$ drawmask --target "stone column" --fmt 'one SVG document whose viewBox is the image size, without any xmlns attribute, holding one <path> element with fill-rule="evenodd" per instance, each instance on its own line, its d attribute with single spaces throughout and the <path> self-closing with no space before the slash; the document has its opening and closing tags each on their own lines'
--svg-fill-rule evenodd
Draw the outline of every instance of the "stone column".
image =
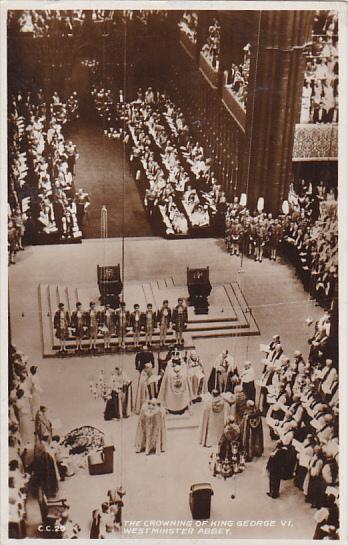
<svg viewBox="0 0 348 545">
<path fill-rule="evenodd" d="M 300 107 L 305 63 L 303 48 L 310 39 L 314 13 L 310 11 L 262 11 L 255 15 L 258 19 L 252 45 L 252 53 L 248 93 L 246 128 L 246 144 L 244 152 L 243 187 L 248 196 L 248 208 L 254 209 L 260 196 L 264 198 L 265 210 L 277 213 L 287 195 L 292 173 L 292 154 L 295 126 Z"/>
</svg>

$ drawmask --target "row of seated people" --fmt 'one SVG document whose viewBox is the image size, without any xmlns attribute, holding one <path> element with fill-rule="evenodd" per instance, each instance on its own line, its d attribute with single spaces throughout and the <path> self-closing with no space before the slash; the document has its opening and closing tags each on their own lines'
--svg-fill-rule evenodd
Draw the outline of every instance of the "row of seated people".
<svg viewBox="0 0 348 545">
<path fill-rule="evenodd" d="M 190 11 L 185 11 L 183 14 L 181 19 L 178 24 L 179 28 L 187 35 L 193 44 L 197 44 L 198 16 L 196 12 Z"/>
<path fill-rule="evenodd" d="M 330 12 L 323 23 L 323 18 L 319 18 L 315 23 L 313 29 L 312 43 L 303 51 L 306 58 L 306 63 L 301 108 L 301 123 L 338 123 L 338 103 L 339 69 L 337 26 L 337 16 Z"/>
<path fill-rule="evenodd" d="M 219 71 L 220 55 L 221 31 L 221 27 L 219 21 L 216 19 L 214 19 L 208 29 L 208 35 L 205 43 L 202 48 L 201 52 L 209 61 L 215 70 Z"/>
<path fill-rule="evenodd" d="M 262 361 L 263 371 L 260 383 L 260 397 L 259 406 L 266 418 L 272 440 L 277 442 L 267 464 L 270 486 L 268 495 L 275 499 L 279 497 L 281 480 L 293 480 L 294 485 L 304 492 L 305 501 L 316 509 L 315 518 L 317 525 L 313 539 L 337 539 L 339 523 L 338 453 L 339 449 L 338 426 L 339 403 L 338 396 L 338 373 L 335 365 L 325 349 L 327 330 L 328 315 L 324 315 L 317 321 L 314 333 L 309 340 L 312 344 L 307 361 L 299 351 L 295 351 L 293 362 L 284 354 L 280 338 L 277 334 L 269 344 L 259 346 L 266 356 Z"/>
<path fill-rule="evenodd" d="M 244 110 L 246 110 L 247 99 L 248 93 L 248 85 L 250 69 L 251 46 L 249 43 L 243 48 L 244 52 L 244 57 L 243 62 L 238 65 L 232 62 L 231 69 L 224 71 L 224 86 L 231 91 L 233 95 L 238 101 L 240 103 Z"/>
<path fill-rule="evenodd" d="M 51 523 L 53 514 L 55 524 L 65 529 L 61 531 L 62 537 L 71 538 L 76 538 L 79 532 L 78 526 L 73 523 L 69 516 L 69 507 L 64 499 L 58 499 L 59 483 L 74 474 L 69 459 L 69 452 L 61 445 L 60 437 L 53 434 L 53 428 L 52 423 L 47 414 L 47 408 L 41 404 L 41 398 L 42 390 L 37 366 L 29 364 L 28 357 L 11 345 L 9 357 L 9 364 L 12 371 L 8 418 L 9 428 L 9 536 L 16 539 L 26 537 L 27 531 L 27 502 L 29 498 L 37 497 L 40 505 L 43 527 Z M 40 537 L 47 537 L 42 533 Z M 59 537 L 57 532 L 54 537 Z"/>
<path fill-rule="evenodd" d="M 56 241 L 81 238 L 81 232 L 77 220 L 74 180 L 75 166 L 78 155 L 76 147 L 71 141 L 66 142 L 62 131 L 64 124 L 72 121 L 78 114 L 78 105 L 76 93 L 70 96 L 66 102 L 62 102 L 57 92 L 46 100 L 41 89 L 37 92 L 19 92 L 11 96 L 8 114 L 8 159 L 9 181 L 8 193 L 9 215 L 9 244 L 10 262 L 14 261 L 16 249 L 21 249 L 23 237 L 29 242 Z M 15 229 L 20 236 L 20 240 L 15 241 Z"/>
<path fill-rule="evenodd" d="M 76 343 L 76 351 L 80 353 L 83 349 L 82 342 L 85 337 L 89 340 L 89 351 L 96 351 L 98 336 L 103 337 L 104 351 L 111 351 L 111 341 L 113 336 L 118 336 L 118 347 L 125 349 L 127 333 L 132 331 L 133 335 L 134 348 L 138 349 L 141 338 L 145 336 L 145 343 L 151 346 L 155 332 L 159 329 L 159 341 L 161 346 L 165 345 L 168 331 L 172 329 L 175 331 L 176 340 L 179 344 L 183 344 L 183 333 L 188 323 L 188 311 L 183 298 L 179 298 L 176 305 L 172 310 L 169 306 L 168 300 L 164 300 L 161 308 L 157 312 L 151 303 L 147 304 L 146 309 L 142 311 L 139 304 L 135 304 L 132 312 L 127 311 L 125 302 L 121 302 L 119 308 L 115 310 L 107 303 L 103 306 L 97 306 L 94 300 L 90 302 L 88 310 L 83 308 L 82 303 L 77 302 L 75 310 L 70 314 L 65 308 L 64 303 L 59 303 L 53 319 L 53 326 L 55 330 L 55 334 L 60 343 L 59 353 L 63 354 L 67 352 L 67 342 L 71 337 L 75 337 Z"/>
<path fill-rule="evenodd" d="M 121 25 L 127 22 L 135 22 L 146 26 L 154 17 L 158 20 L 164 20 L 167 15 L 167 11 L 163 10 L 138 10 L 134 11 L 126 10 L 107 10 L 103 9 L 81 10 L 49 10 L 9 10 L 8 15 L 8 26 L 10 34 L 14 34 L 23 33 L 32 35 L 35 38 L 77 36 L 84 30 L 89 31 L 92 29 L 97 30 L 99 26 L 102 33 L 107 32 L 115 25 Z"/>
<path fill-rule="evenodd" d="M 212 167 L 212 160 L 204 157 L 204 149 L 190 137 L 190 130 L 181 111 L 166 94 L 155 93 L 150 87 L 143 93 L 142 89 L 138 89 L 136 101 L 130 102 L 114 102 L 111 91 L 96 88 L 92 91 L 97 110 L 107 126 L 104 130 L 105 134 L 111 138 L 123 138 L 129 145 L 131 163 L 144 197 L 144 203 L 152 217 L 155 211 L 163 224 L 166 235 L 184 235 L 209 228 L 217 211 L 219 202 L 225 198 L 217 183 Z"/>
<path fill-rule="evenodd" d="M 269 214 L 257 211 L 253 214 L 235 198 L 233 203 L 228 206 L 226 214 L 226 225 L 225 238 L 227 247 L 232 255 L 248 255 L 261 262 L 264 255 L 268 255 L 271 260 L 276 260 L 279 248 L 293 264 L 305 287 L 310 293 L 323 307 L 332 300 L 336 288 L 338 272 L 338 230 L 337 209 L 335 192 L 331 189 L 327 188 L 322 181 L 315 187 L 303 181 L 298 196 L 291 187 L 289 195 L 290 210 L 288 214 L 283 213 L 274 218 Z"/>
<path fill-rule="evenodd" d="M 291 200 L 295 213 L 285 232 L 282 245 L 285 255 L 294 265 L 299 277 L 310 294 L 323 307 L 329 306 L 337 288 L 338 272 L 338 236 L 337 195 L 335 190 L 321 182 L 314 189 L 310 183 L 302 181 L 297 194 L 292 195 Z"/>
<path fill-rule="evenodd" d="M 34 38 L 38 38 L 54 36 L 66 36 L 77 35 L 85 26 L 87 22 L 91 23 L 122 22 L 122 12 L 118 12 L 114 10 L 25 10 L 21 11 L 17 10 L 15 11 L 9 11 L 8 19 L 9 31 L 13 33 L 24 33 L 33 35 Z"/>
</svg>

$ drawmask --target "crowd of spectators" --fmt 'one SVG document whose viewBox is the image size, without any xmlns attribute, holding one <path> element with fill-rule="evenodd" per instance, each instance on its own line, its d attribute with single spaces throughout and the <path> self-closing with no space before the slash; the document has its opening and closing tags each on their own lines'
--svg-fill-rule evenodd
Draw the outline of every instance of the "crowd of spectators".
<svg viewBox="0 0 348 545">
<path fill-rule="evenodd" d="M 292 359 L 285 356 L 279 335 L 275 335 L 269 345 L 261 345 L 260 349 L 266 353 L 266 358 L 262 360 L 264 366 L 260 384 L 260 407 L 266 417 L 271 439 L 276 442 L 268 467 L 270 474 L 270 496 L 274 498 L 282 495 L 280 488 L 281 480 L 293 480 L 294 485 L 304 493 L 305 501 L 316 509 L 314 517 L 317 524 L 313 539 L 338 539 L 339 525 L 339 492 L 338 483 L 339 427 L 338 423 L 339 413 L 337 362 L 331 359 L 328 340 L 330 335 L 331 315 L 328 311 L 315 324 L 313 335 L 309 338 L 310 348 L 308 359 L 305 359 L 300 351 L 296 350 Z M 276 456 L 283 462 L 279 472 L 272 462 Z"/>
<path fill-rule="evenodd" d="M 182 16 L 181 20 L 178 24 L 179 28 L 187 35 L 193 44 L 197 44 L 198 16 L 196 12 L 190 11 L 185 11 Z"/>
<path fill-rule="evenodd" d="M 83 32 L 93 29 L 97 31 L 98 27 L 103 33 L 107 33 L 111 29 L 113 25 L 121 25 L 127 22 L 133 22 L 147 25 L 155 16 L 157 20 L 164 20 L 167 16 L 167 10 L 106 10 L 102 9 L 82 10 L 50 10 L 10 10 L 8 13 L 8 27 L 11 34 L 21 33 L 33 36 L 35 39 L 40 38 L 78 36 Z"/>
<path fill-rule="evenodd" d="M 78 101 L 76 92 L 72 93 L 64 103 L 56 91 L 48 100 L 44 96 L 42 89 L 35 92 L 18 91 L 10 96 L 8 108 L 8 226 L 9 262 L 13 265 L 17 251 L 24 249 L 23 240 L 30 243 L 42 243 L 59 242 L 65 240 L 79 240 L 82 235 L 77 221 L 74 184 L 75 164 L 78 157 L 76 146 L 70 141 L 66 142 L 63 135 L 63 127 L 78 117 Z"/>
<path fill-rule="evenodd" d="M 32 35 L 34 38 L 53 37 L 78 36 L 80 32 L 87 27 L 88 24 L 99 24 L 109 22 L 116 22 L 119 18 L 118 12 L 114 10 L 16 10 L 14 11 L 9 11 L 8 17 L 9 31 L 13 33 L 23 33 Z"/>
<path fill-rule="evenodd" d="M 242 253 L 261 262 L 264 257 L 268 257 L 272 260 L 276 260 L 279 249 L 293 264 L 305 287 L 321 306 L 325 307 L 331 304 L 337 287 L 338 267 L 338 238 L 337 195 L 334 189 L 327 187 L 322 180 L 316 186 L 301 180 L 296 191 L 291 186 L 289 194 L 289 209 L 281 213 L 276 217 L 257 210 L 252 213 L 245 206 L 241 205 L 237 197 L 227 207 L 225 241 L 228 249 L 232 255 L 238 255 Z"/>
<path fill-rule="evenodd" d="M 60 481 L 73 475 L 69 461 L 69 455 L 60 442 L 60 437 L 53 434 L 53 428 L 51 420 L 47 417 L 47 407 L 41 404 L 41 398 L 42 390 L 39 377 L 38 366 L 29 364 L 28 357 L 11 345 L 9 353 L 10 383 L 8 420 L 9 430 L 9 535 L 13 538 L 26 538 L 27 499 L 37 497 L 41 502 L 44 494 L 47 498 L 54 498 L 58 495 Z M 69 517 L 69 506 L 64 503 L 56 518 L 56 525 L 62 528 L 61 536 L 53 529 L 55 537 L 63 537 L 67 538 L 76 537 L 79 532 L 77 525 L 73 523 Z"/>
<path fill-rule="evenodd" d="M 305 52 L 306 60 L 305 74 L 301 108 L 301 123 L 337 123 L 339 114 L 338 107 L 339 70 L 338 51 L 338 20 L 336 12 L 326 12 L 326 14 L 317 15 L 314 25 L 312 40 Z"/>
<path fill-rule="evenodd" d="M 164 232 L 167 236 L 184 235 L 207 231 L 218 214 L 221 205 L 225 203 L 225 196 L 214 175 L 211 158 L 205 157 L 203 147 L 192 139 L 189 128 L 183 114 L 166 93 L 154 92 L 150 86 L 145 92 L 138 90 L 136 99 L 125 103 L 122 92 L 116 101 L 111 91 L 98 87 L 92 91 L 97 111 L 103 120 L 105 135 L 110 138 L 124 140 L 129 151 L 130 161 L 141 191 L 144 196 L 144 202 L 150 216 L 155 222 L 159 221 L 163 227 Z"/>
<path fill-rule="evenodd" d="M 248 85 L 250 68 L 251 46 L 248 42 L 243 49 L 244 51 L 244 57 L 243 62 L 238 65 L 233 63 L 232 64 L 230 69 L 225 71 L 224 76 L 224 84 L 226 88 L 230 90 L 233 95 L 238 101 L 240 103 L 244 110 L 246 110 L 247 99 L 248 91 Z"/>
<path fill-rule="evenodd" d="M 206 42 L 203 46 L 201 51 L 204 56 L 208 59 L 210 63 L 217 72 L 219 70 L 220 56 L 221 32 L 221 27 L 218 20 L 214 19 L 208 30 L 208 34 Z"/>
</svg>

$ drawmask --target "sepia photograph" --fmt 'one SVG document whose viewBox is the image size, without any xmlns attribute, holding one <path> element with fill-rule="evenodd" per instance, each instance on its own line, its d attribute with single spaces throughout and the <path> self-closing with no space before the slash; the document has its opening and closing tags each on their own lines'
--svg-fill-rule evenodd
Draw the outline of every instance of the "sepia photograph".
<svg viewBox="0 0 348 545">
<path fill-rule="evenodd" d="M 242 540 L 292 543 L 334 540 L 347 545 L 347 412 L 339 419 L 339 408 L 347 410 L 346 291 L 347 197 L 343 131 L 347 126 L 347 57 L 341 43 L 348 39 L 346 2 L 250 2 L 142 2 L 139 10 L 134 2 L 7 2 L 3 5 L 2 152 L 2 372 L 2 507 L 1 530 L 5 543 L 23 539 Z"/>
</svg>

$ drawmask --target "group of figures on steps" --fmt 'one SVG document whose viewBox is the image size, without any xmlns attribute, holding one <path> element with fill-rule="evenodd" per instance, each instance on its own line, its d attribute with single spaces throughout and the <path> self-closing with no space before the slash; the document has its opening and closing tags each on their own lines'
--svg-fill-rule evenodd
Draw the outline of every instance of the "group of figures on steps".
<svg viewBox="0 0 348 545">
<path fill-rule="evenodd" d="M 132 382 L 125 371 L 117 366 L 108 378 L 104 370 L 100 370 L 97 380 L 89 382 L 92 396 L 103 399 L 105 403 L 104 420 L 121 419 L 129 417 L 133 410 L 138 416 L 138 424 L 136 434 L 136 451 L 148 454 L 152 452 L 160 453 L 166 449 L 166 414 L 181 415 L 187 413 L 192 416 L 192 405 L 204 401 L 199 439 L 204 447 L 219 447 L 218 453 L 213 449 L 217 465 L 222 456 L 224 463 L 235 463 L 235 451 L 237 447 L 238 463 L 242 467 L 242 459 L 250 460 L 255 456 L 261 456 L 263 449 L 262 423 L 259 412 L 255 407 L 255 385 L 250 362 L 246 362 L 240 372 L 228 350 L 223 351 L 215 360 L 208 381 L 205 373 L 203 364 L 195 351 L 183 352 L 178 345 L 170 348 L 166 354 L 160 353 L 158 357 L 158 369 L 155 369 L 154 353 L 146 346 L 135 355 L 135 367 L 139 374 L 134 404 Z"/>
<path fill-rule="evenodd" d="M 117 345 L 118 349 L 125 349 L 128 332 L 133 334 L 134 349 L 138 349 L 140 345 L 140 339 L 145 337 L 145 344 L 152 346 L 154 333 L 159 330 L 159 342 L 161 347 L 165 345 L 168 331 L 172 328 L 175 332 L 176 343 L 180 345 L 184 344 L 183 334 L 187 326 L 188 318 L 188 310 L 183 298 L 179 298 L 175 307 L 171 310 L 168 300 L 164 300 L 161 307 L 158 311 L 154 310 L 152 303 L 148 303 L 145 310 L 141 310 L 139 304 L 135 304 L 132 312 L 127 311 L 126 302 L 121 302 L 119 307 L 115 310 L 107 303 L 103 306 L 97 306 L 95 302 L 91 301 L 87 310 L 83 306 L 81 302 L 77 302 L 75 310 L 70 314 L 66 309 L 64 303 L 60 302 L 54 316 L 53 324 L 56 336 L 59 341 L 59 355 L 68 354 L 67 341 L 74 338 L 76 345 L 76 353 L 81 353 L 86 351 L 83 347 L 83 339 L 89 339 L 89 352 L 97 353 L 97 342 L 99 337 L 103 337 L 104 352 L 112 352 L 111 342 L 113 337 L 117 337 L 118 341 Z"/>
</svg>

